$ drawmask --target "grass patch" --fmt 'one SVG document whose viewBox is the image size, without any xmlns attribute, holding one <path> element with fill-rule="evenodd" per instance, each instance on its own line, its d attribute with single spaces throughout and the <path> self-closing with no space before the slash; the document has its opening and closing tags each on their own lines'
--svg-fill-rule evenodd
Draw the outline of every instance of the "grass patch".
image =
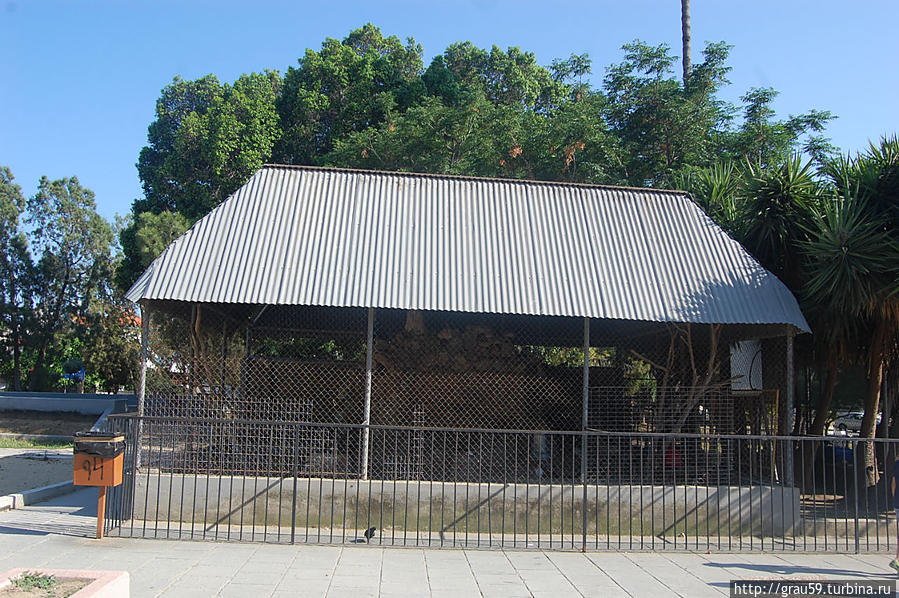
<svg viewBox="0 0 899 598">
<path fill-rule="evenodd" d="M 73 448 L 73 443 L 65 441 L 51 441 L 35 439 L 25 439 L 4 437 L 0 437 L 0 448 L 25 449 L 69 449 Z"/>
<path fill-rule="evenodd" d="M 18 596 L 40 598 L 67 598 L 75 594 L 91 583 L 91 578 L 58 578 L 53 575 L 44 574 L 39 572 L 26 572 L 11 580 L 11 584 L 0 591 L 0 596 Z"/>
<path fill-rule="evenodd" d="M 43 590 L 46 591 L 52 590 L 58 583 L 54 575 L 46 575 L 35 572 L 24 572 L 19 576 L 11 580 L 12 585 L 23 591 Z"/>
</svg>

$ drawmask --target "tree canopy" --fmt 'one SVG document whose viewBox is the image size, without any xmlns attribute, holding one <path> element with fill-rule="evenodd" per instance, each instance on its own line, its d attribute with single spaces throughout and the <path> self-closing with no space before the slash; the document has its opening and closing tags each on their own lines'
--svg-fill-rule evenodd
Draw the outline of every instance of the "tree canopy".
<svg viewBox="0 0 899 598">
<path fill-rule="evenodd" d="M 14 389 L 51 390 L 59 386 L 62 373 L 76 364 L 88 366 L 93 384 L 109 389 L 129 384 L 136 361 L 136 352 L 128 345 L 134 343 L 134 317 L 113 280 L 118 258 L 115 228 L 97 213 L 93 191 L 82 186 L 76 176 L 53 180 L 42 176 L 35 194 L 26 200 L 8 168 L 2 167 L 0 171 L 0 224 L 3 228 L 3 243 L 0 247 L 0 299 L 0 338 L 2 342 L 0 374 Z"/>
<path fill-rule="evenodd" d="M 77 360 L 110 387 L 126 384 L 135 359 L 135 319 L 121 295 L 165 247 L 231 194 L 266 162 L 684 189 L 720 225 L 793 290 L 817 333 L 809 347 L 810 361 L 828 365 L 827 386 L 832 394 L 838 364 L 863 364 L 870 378 L 866 410 L 876 411 L 879 373 L 896 361 L 899 206 L 899 145 L 890 137 L 857 156 L 841 156 L 824 135 L 833 114 L 817 108 L 784 117 L 774 113 L 775 88 L 748 88 L 734 104 L 721 98 L 728 81 L 730 46 L 723 42 L 707 43 L 697 61 L 680 63 L 667 44 L 651 45 L 639 40 L 623 45 L 621 59 L 597 74 L 588 54 L 572 54 L 541 66 L 534 54 L 522 48 L 480 48 L 467 41 L 454 42 L 426 63 L 422 46 L 410 37 L 403 40 L 368 23 L 341 39 L 327 38 L 318 49 L 307 49 L 285 73 L 264 69 L 223 84 L 213 73 L 190 81 L 177 77 L 162 89 L 137 166 L 144 194 L 133 202 L 130 217 L 114 226 L 97 217 L 92 194 L 74 178 L 40 181 L 36 194 L 27 200 L 7 168 L 0 169 L 0 341 L 4 353 L 0 371 L 16 385 L 47 386 L 63 362 Z M 866 435 L 873 432 L 873 418 L 865 421 Z M 810 428 L 819 433 L 823 418 Z"/>
<path fill-rule="evenodd" d="M 177 77 L 162 90 L 137 166 L 145 194 L 134 202 L 130 224 L 122 233 L 124 260 L 117 282 L 125 289 L 172 236 L 207 213 L 248 179 L 264 163 L 305 164 L 642 186 L 672 186 L 693 169 L 711 167 L 718 159 L 750 159 L 764 167 L 790 152 L 805 151 L 821 162 L 835 150 L 821 134 L 832 114 L 817 109 L 779 120 L 770 106 L 777 92 L 772 89 L 748 89 L 737 107 L 719 98 L 727 79 L 729 46 L 723 42 L 708 44 L 684 81 L 676 73 L 678 60 L 664 44 L 654 46 L 638 41 L 624 45 L 622 61 L 607 67 L 598 87 L 591 86 L 592 62 L 587 54 L 575 54 L 540 66 L 534 54 L 520 48 L 480 48 L 467 41 L 452 43 L 425 67 L 422 46 L 410 37 L 404 41 L 369 23 L 339 39 L 327 38 L 318 50 L 308 49 L 284 75 L 268 70 L 239 77 L 233 84 L 223 84 L 212 74 L 189 81 Z M 162 219 L 142 217 L 144 213 L 163 215 Z M 160 244 L 139 240 L 157 238 Z"/>
</svg>

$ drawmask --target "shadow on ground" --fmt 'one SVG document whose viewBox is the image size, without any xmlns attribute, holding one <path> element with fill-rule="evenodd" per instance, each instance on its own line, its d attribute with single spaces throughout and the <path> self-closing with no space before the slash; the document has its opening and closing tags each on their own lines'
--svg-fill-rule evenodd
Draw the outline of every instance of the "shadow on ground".
<svg viewBox="0 0 899 598">
<path fill-rule="evenodd" d="M 858 570 L 841 569 L 833 567 L 827 568 L 782 564 L 723 563 L 709 562 L 703 566 L 735 570 L 739 569 L 746 571 L 747 576 L 763 575 L 778 576 L 794 576 L 798 579 L 813 577 L 832 579 L 836 578 L 885 579 L 895 579 L 896 574 L 887 570 L 881 574 Z M 727 582 L 716 582 L 709 585 L 724 587 L 730 586 Z"/>
<path fill-rule="evenodd" d="M 97 488 L 84 488 L 39 504 L 0 513 L 0 533 L 27 535 L 42 534 L 40 535 L 55 534 L 79 537 L 96 537 Z"/>
</svg>

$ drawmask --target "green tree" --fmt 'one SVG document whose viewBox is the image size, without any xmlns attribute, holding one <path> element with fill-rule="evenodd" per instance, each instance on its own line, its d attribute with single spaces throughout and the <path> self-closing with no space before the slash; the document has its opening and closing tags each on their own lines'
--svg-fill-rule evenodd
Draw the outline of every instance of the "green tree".
<svg viewBox="0 0 899 598">
<path fill-rule="evenodd" d="M 629 184 L 637 186 L 668 186 L 677 174 L 691 166 L 702 167 L 714 162 L 720 137 L 726 129 L 731 115 L 730 107 L 715 96 L 719 89 L 728 82 L 726 76 L 730 68 L 725 65 L 730 47 L 723 43 L 708 44 L 703 52 L 704 61 L 692 67 L 691 76 L 684 87 L 673 74 L 674 58 L 665 44 L 653 47 L 639 41 L 624 46 L 625 58 L 621 63 L 609 67 L 602 87 L 609 103 L 606 115 L 611 130 L 621 140 L 626 178 Z"/>
<path fill-rule="evenodd" d="M 593 101 L 568 102 L 551 115 L 538 114 L 488 101 L 479 91 L 466 91 L 459 104 L 449 107 L 436 97 L 426 98 L 423 103 L 381 125 L 348 136 L 324 159 L 327 164 L 365 168 L 482 176 L 606 183 L 621 181 L 617 144 L 605 128 Z"/>
<path fill-rule="evenodd" d="M 140 352 L 140 320 L 133 314 L 133 308 L 118 291 L 113 291 L 93 302 L 85 317 L 86 328 L 84 336 L 85 342 L 82 352 L 86 371 L 98 380 L 103 390 L 114 393 L 124 387 L 136 387 L 134 377 L 139 368 Z"/>
<path fill-rule="evenodd" d="M 539 66 L 533 53 L 523 51 L 517 47 L 511 47 L 504 51 L 495 46 L 489 51 L 477 47 L 467 41 L 452 44 L 432 62 L 424 78 L 430 93 L 439 96 L 449 105 L 455 104 L 459 94 L 446 93 L 450 90 L 466 90 L 470 93 L 480 92 L 488 102 L 538 113 L 549 113 L 568 97 L 568 88 L 561 80 L 556 71 Z M 567 65 L 584 74 L 584 68 L 589 69 L 588 57 L 583 55 L 572 59 L 575 63 Z"/>
<path fill-rule="evenodd" d="M 327 38 L 319 52 L 307 49 L 297 67 L 288 68 L 277 104 L 283 133 L 274 155 L 279 162 L 291 164 L 313 164 L 334 148 L 337 141 L 347 135 L 382 123 L 392 110 L 402 111 L 415 104 L 425 89 L 420 77 L 422 68 L 422 48 L 410 37 L 404 45 L 396 36 L 385 37 L 378 28 L 369 23 L 349 34 L 343 41 Z"/>
<path fill-rule="evenodd" d="M 501 161 L 504 154 L 500 148 L 513 146 L 514 131 L 519 125 L 512 110 L 491 104 L 478 93 L 459 106 L 445 106 L 438 98 L 428 98 L 421 104 L 381 125 L 348 135 L 325 159 L 326 164 L 393 170 L 488 176 L 498 176 L 502 169 Z"/>
<path fill-rule="evenodd" d="M 147 146 L 141 150 L 138 169 L 144 190 L 144 198 L 135 202 L 132 213 L 178 211 L 193 221 L 204 215 L 238 188 L 271 157 L 273 147 L 280 134 L 279 119 L 274 103 L 282 81 L 276 71 L 243 75 L 232 85 L 220 85 L 212 74 L 195 81 L 185 81 L 177 78 L 164 89 L 157 103 L 156 120 L 150 125 Z"/>
<path fill-rule="evenodd" d="M 807 237 L 803 224 L 809 208 L 817 199 L 821 191 L 810 160 L 803 164 L 801 155 L 795 154 L 765 168 L 761 163 L 747 162 L 745 173 L 745 195 L 742 218 L 741 241 L 763 266 L 776 275 L 795 293 L 802 287 L 803 266 L 799 246 Z"/>
<path fill-rule="evenodd" d="M 21 222 L 26 203 L 20 186 L 13 182 L 14 178 L 9 168 L 2 166 L 0 170 L 0 327 L 0 340 L 4 345 L 4 361 L 8 366 L 3 368 L 3 372 L 9 379 L 11 387 L 16 390 L 22 390 L 22 348 L 27 329 L 28 313 L 27 308 L 30 304 L 30 291 L 29 282 L 32 264 Z"/>
<path fill-rule="evenodd" d="M 813 212 L 809 227 L 812 237 L 804 246 L 810 261 L 807 292 L 832 313 L 858 322 L 867 332 L 860 357 L 866 371 L 868 384 L 865 400 L 865 414 L 861 424 L 860 437 L 874 438 L 884 366 L 890 345 L 899 335 L 899 227 L 899 140 L 894 137 L 882 139 L 879 146 L 872 145 L 866 153 L 853 158 L 842 158 L 829 164 L 827 171 L 836 192 L 833 200 L 821 203 Z M 864 472 L 867 485 L 872 487 L 877 481 L 873 444 L 866 443 L 864 453 Z"/>
<path fill-rule="evenodd" d="M 123 253 L 115 273 L 115 281 L 120 290 L 125 291 L 134 283 L 141 274 L 163 250 L 190 227 L 190 221 L 178 212 L 163 211 L 159 213 L 145 212 L 139 214 L 122 228 L 119 237 Z"/>
<path fill-rule="evenodd" d="M 138 166 L 145 196 L 133 202 L 131 224 L 122 230 L 120 238 L 125 257 L 115 278 L 122 289 L 127 289 L 165 246 L 237 189 L 271 157 L 273 148 L 281 133 L 275 102 L 281 86 L 281 79 L 276 71 L 243 75 L 232 84 L 221 85 L 212 74 L 190 82 L 177 78 L 163 89 L 156 108 L 156 119 L 148 129 L 148 145 L 141 150 Z"/>
<path fill-rule="evenodd" d="M 156 117 L 148 129 L 148 145 L 141 149 L 137 166 L 145 197 L 135 201 L 133 212 L 177 210 L 179 205 L 185 203 L 183 173 L 188 166 L 178 152 L 178 146 L 184 147 L 178 140 L 182 125 L 192 115 L 205 115 L 214 100 L 221 92 L 221 87 L 216 76 L 209 75 L 193 81 L 187 81 L 176 76 L 172 83 L 164 87 L 156 104 Z"/>
<path fill-rule="evenodd" d="M 97 213 L 93 192 L 81 186 L 76 176 L 53 181 L 41 177 L 37 194 L 28 200 L 26 224 L 30 226 L 31 247 L 38 258 L 32 283 L 35 320 L 33 335 L 35 344 L 34 373 L 29 383 L 30 390 L 36 390 L 44 374 L 47 354 L 52 347 L 56 335 L 73 322 L 83 318 L 97 289 L 103 283 L 102 276 L 110 271 L 111 249 L 114 239 L 113 228 Z"/>
<path fill-rule="evenodd" d="M 674 178 L 674 186 L 689 193 L 700 206 L 716 223 L 738 239 L 742 239 L 745 222 L 743 216 L 745 206 L 743 193 L 745 188 L 744 173 L 729 161 L 715 163 L 711 167 L 690 169 L 680 173 Z"/>
<path fill-rule="evenodd" d="M 775 164 L 781 161 L 784 156 L 798 149 L 809 155 L 819 164 L 823 164 L 835 150 L 828 139 L 821 134 L 828 123 L 835 118 L 829 111 L 811 110 L 797 116 L 791 116 L 784 120 L 776 120 L 772 104 L 779 92 L 771 88 L 753 88 L 741 97 L 743 104 L 743 120 L 739 128 L 726 138 L 724 150 L 738 159 L 746 159 L 763 166 Z"/>
</svg>

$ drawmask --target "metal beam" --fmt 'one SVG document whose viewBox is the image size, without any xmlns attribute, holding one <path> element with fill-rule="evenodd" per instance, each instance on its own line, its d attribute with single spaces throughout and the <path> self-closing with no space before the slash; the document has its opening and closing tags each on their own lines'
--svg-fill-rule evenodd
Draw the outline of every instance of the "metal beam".
<svg viewBox="0 0 899 598">
<path fill-rule="evenodd" d="M 258 321 L 261 317 L 267 310 L 269 306 L 268 304 L 267 304 L 263 306 L 252 320 L 252 325 L 254 325 L 255 326 Z"/>
<path fill-rule="evenodd" d="M 365 381 L 363 435 L 361 478 L 364 480 L 368 478 L 369 446 L 371 399 L 372 384 L 373 338 L 374 308 L 369 308 L 368 313 L 366 345 Z"/>
</svg>

